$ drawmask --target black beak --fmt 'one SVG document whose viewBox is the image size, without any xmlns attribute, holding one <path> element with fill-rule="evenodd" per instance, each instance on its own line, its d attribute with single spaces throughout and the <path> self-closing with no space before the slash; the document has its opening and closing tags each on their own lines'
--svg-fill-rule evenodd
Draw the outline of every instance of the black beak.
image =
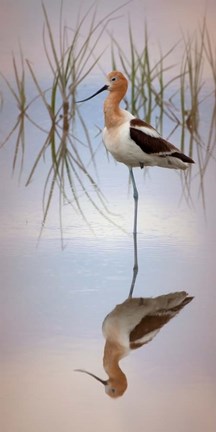
<svg viewBox="0 0 216 432">
<path fill-rule="evenodd" d="M 81 369 L 75 369 L 75 371 L 85 373 L 91 376 L 100 382 L 104 385 L 107 385 L 108 381 L 107 380 L 103 380 L 98 377 L 95 375 L 85 370 Z"/>
<path fill-rule="evenodd" d="M 108 85 L 104 85 L 103 87 L 91 96 L 82 100 L 76 101 L 76 103 L 79 103 L 87 101 L 91 99 L 92 98 L 93 98 L 100 93 L 106 90 L 108 90 L 109 86 Z"/>
</svg>

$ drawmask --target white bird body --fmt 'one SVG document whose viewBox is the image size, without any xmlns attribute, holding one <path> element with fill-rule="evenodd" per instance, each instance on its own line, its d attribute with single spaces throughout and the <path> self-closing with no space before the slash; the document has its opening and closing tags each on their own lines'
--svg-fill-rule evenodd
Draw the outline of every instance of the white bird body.
<svg viewBox="0 0 216 432">
<path fill-rule="evenodd" d="M 144 344 L 152 340 L 155 335 L 159 332 L 161 323 L 170 319 L 177 314 L 176 309 L 180 304 L 182 308 L 182 303 L 186 298 L 188 299 L 186 292 L 182 291 L 182 292 L 173 293 L 152 298 L 129 298 L 121 304 L 117 305 L 106 317 L 103 322 L 102 327 L 103 334 L 106 340 L 121 345 L 125 350 L 125 355 L 129 354 L 131 347 L 131 342 L 130 338 L 133 331 L 140 326 L 139 333 L 137 330 L 137 340 L 134 336 L 132 343 L 134 348 L 134 344 Z M 154 325 L 151 326 L 152 317 L 154 317 Z M 158 318 L 158 327 L 155 323 Z"/>
<path fill-rule="evenodd" d="M 128 132 L 130 129 L 130 121 L 126 121 L 117 128 L 104 128 L 102 134 L 103 141 L 106 148 L 112 155 L 116 161 L 117 161 L 133 168 L 135 167 L 148 166 L 158 166 L 164 168 L 177 169 L 181 169 L 185 170 L 189 166 L 185 162 L 178 158 L 174 158 L 171 154 L 163 158 L 163 153 L 159 152 L 154 154 L 150 154 L 146 153 L 137 145 L 135 145 L 133 141 L 128 134 Z M 147 136 L 152 137 L 159 138 L 160 136 L 156 130 L 152 128 L 151 129 L 144 126 L 142 127 L 136 127 L 134 128 Z M 134 119 L 136 117 L 130 116 Z"/>
<path fill-rule="evenodd" d="M 102 134 L 103 141 L 106 148 L 118 162 L 126 164 L 127 166 L 136 167 L 140 166 L 141 152 L 142 154 L 141 148 L 137 147 L 134 152 L 134 144 L 132 140 L 128 140 L 129 120 L 121 125 L 117 128 L 104 128 Z"/>
</svg>

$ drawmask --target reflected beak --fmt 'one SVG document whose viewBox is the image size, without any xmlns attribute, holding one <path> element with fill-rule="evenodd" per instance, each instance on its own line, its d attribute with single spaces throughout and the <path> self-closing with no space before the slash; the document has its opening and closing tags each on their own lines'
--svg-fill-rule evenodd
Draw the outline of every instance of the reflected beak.
<svg viewBox="0 0 216 432">
<path fill-rule="evenodd" d="M 82 100 L 76 101 L 76 103 L 79 103 L 87 101 L 93 98 L 100 93 L 106 90 L 108 90 L 109 86 L 108 85 L 104 85 L 103 87 L 91 96 Z"/>
<path fill-rule="evenodd" d="M 104 385 L 106 386 L 108 383 L 108 381 L 107 380 L 103 380 L 98 377 L 95 375 L 94 374 L 82 369 L 75 369 L 75 371 L 85 373 L 91 376 L 100 382 Z"/>
</svg>

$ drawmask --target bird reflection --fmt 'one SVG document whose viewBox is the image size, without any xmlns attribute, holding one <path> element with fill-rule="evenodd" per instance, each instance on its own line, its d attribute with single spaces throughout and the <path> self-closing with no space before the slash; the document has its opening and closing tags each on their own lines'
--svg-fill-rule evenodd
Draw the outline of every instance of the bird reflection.
<svg viewBox="0 0 216 432">
<path fill-rule="evenodd" d="M 183 291 L 159 296 L 154 298 L 129 298 L 122 303 L 116 306 L 105 318 L 102 327 L 103 333 L 106 340 L 104 350 L 103 365 L 104 369 L 108 376 L 108 380 L 104 380 L 89 372 L 79 368 L 77 371 L 85 373 L 96 379 L 104 385 L 106 393 L 112 398 L 116 398 L 123 395 L 127 388 L 127 379 L 119 365 L 120 360 L 134 350 L 141 347 L 149 342 L 155 337 L 162 327 L 178 314 L 193 298 Z"/>
<path fill-rule="evenodd" d="M 104 385 L 106 393 L 113 398 L 121 397 L 127 389 L 127 380 L 126 376 L 118 364 L 122 358 L 130 354 L 130 352 L 141 347 L 149 342 L 155 337 L 162 327 L 178 314 L 194 297 L 188 295 L 185 291 L 170 293 L 152 298 L 132 298 L 138 272 L 137 234 L 133 233 L 134 261 L 132 279 L 128 297 L 123 303 L 117 305 L 105 318 L 102 325 L 103 334 L 106 340 L 104 348 L 103 365 L 104 369 L 108 376 L 108 379 L 104 380 L 92 373 L 83 369 L 76 369 L 76 371 L 88 374 Z"/>
</svg>

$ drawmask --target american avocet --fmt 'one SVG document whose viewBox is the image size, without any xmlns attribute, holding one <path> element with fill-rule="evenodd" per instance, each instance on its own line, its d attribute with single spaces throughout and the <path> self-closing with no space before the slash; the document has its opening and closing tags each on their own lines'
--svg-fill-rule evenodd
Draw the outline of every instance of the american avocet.
<svg viewBox="0 0 216 432">
<path fill-rule="evenodd" d="M 106 380 L 101 379 L 97 376 L 83 369 L 76 369 L 76 371 L 85 373 L 91 376 L 103 384 L 106 392 L 110 397 L 115 398 L 122 396 L 127 388 L 127 378 L 119 366 L 119 361 L 133 350 L 138 348 L 151 341 L 165 324 L 169 322 L 171 318 L 175 317 L 180 310 L 194 298 L 189 296 L 184 292 L 176 292 L 154 298 L 129 298 L 121 304 L 116 306 L 114 310 L 105 317 L 102 327 L 103 333 L 106 340 L 104 349 L 103 366 L 109 378 Z"/>
<path fill-rule="evenodd" d="M 84 102 L 94 97 L 103 91 L 108 90 L 109 94 L 104 103 L 105 128 L 103 130 L 103 141 L 107 149 L 117 161 L 125 164 L 129 167 L 130 175 L 133 187 L 133 194 L 135 202 L 134 219 L 134 233 L 137 229 L 137 216 L 138 194 L 132 168 L 134 167 L 155 166 L 163 167 L 173 169 L 180 169 L 185 170 L 190 164 L 195 162 L 183 153 L 172 144 L 162 138 L 158 132 L 150 125 L 144 121 L 134 117 L 130 112 L 120 109 L 119 105 L 126 93 L 128 86 L 128 82 L 124 75 L 118 71 L 113 71 L 107 75 L 107 83 L 99 90 L 91 96 L 77 102 Z"/>
</svg>

